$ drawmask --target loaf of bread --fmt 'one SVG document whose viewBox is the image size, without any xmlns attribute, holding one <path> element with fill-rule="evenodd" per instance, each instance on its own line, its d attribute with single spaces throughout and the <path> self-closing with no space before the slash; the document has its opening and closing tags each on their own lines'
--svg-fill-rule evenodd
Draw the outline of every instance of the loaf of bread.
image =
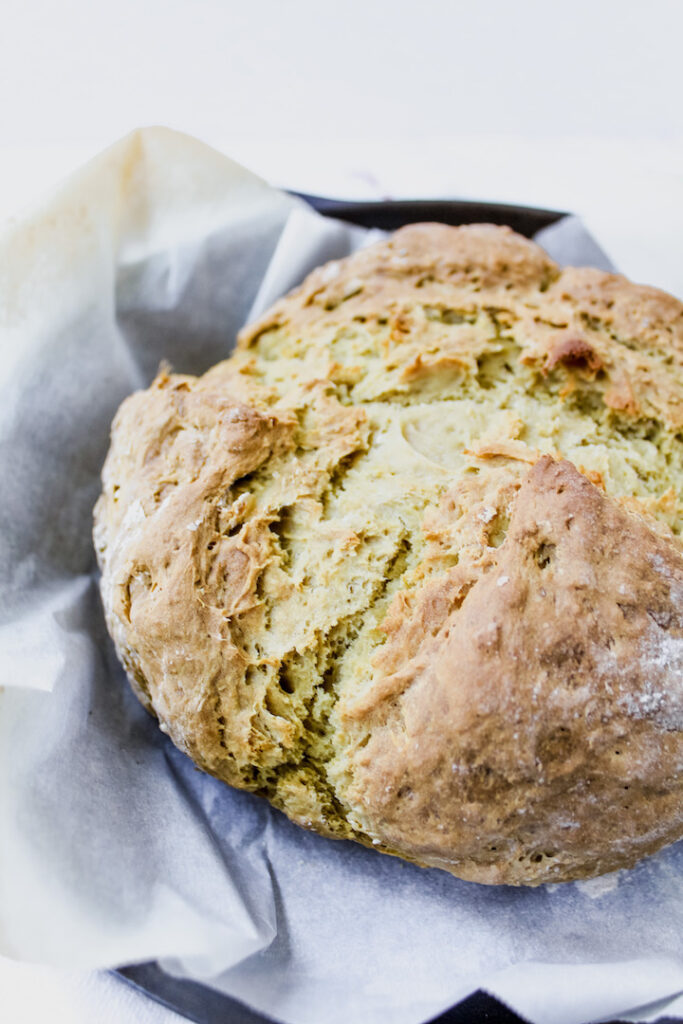
<svg viewBox="0 0 683 1024">
<path fill-rule="evenodd" d="M 176 744 L 203 769 L 230 784 L 265 796 L 299 825 L 480 882 L 532 885 L 581 878 L 629 866 L 683 834 L 683 305 L 669 295 L 593 269 L 560 269 L 539 247 L 503 227 L 424 224 L 402 229 L 387 241 L 320 268 L 241 334 L 235 354 L 199 378 L 162 371 L 149 389 L 129 396 L 116 416 L 94 521 L 107 624 L 136 693 Z"/>
</svg>

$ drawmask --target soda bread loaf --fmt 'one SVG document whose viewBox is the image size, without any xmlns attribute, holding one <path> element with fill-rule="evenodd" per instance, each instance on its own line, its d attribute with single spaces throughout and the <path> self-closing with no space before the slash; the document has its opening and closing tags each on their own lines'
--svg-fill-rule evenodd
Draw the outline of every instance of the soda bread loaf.
<svg viewBox="0 0 683 1024">
<path fill-rule="evenodd" d="M 126 399 L 116 417 L 94 521 L 103 603 L 110 632 L 136 693 L 176 744 L 204 770 L 233 785 L 263 795 L 298 824 L 480 882 L 532 885 L 580 878 L 628 866 L 683 834 L 683 306 L 671 296 L 592 269 L 559 269 L 539 247 L 503 227 L 424 224 L 404 228 L 387 241 L 319 269 L 241 334 L 235 354 L 199 378 L 161 372 L 150 388 Z"/>
</svg>

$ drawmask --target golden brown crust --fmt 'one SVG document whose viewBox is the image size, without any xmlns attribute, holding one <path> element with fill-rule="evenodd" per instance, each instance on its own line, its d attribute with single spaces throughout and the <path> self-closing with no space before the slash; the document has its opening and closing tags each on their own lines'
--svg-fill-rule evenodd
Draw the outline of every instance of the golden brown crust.
<svg viewBox="0 0 683 1024">
<path fill-rule="evenodd" d="M 115 421 L 94 528 L 107 622 L 136 691 L 172 737 L 202 768 L 233 784 L 262 793 L 297 822 L 329 835 L 348 837 L 476 881 L 530 884 L 585 876 L 621 867 L 682 835 L 683 616 L 683 306 L 669 296 L 593 270 L 560 270 L 539 247 L 504 228 L 415 225 L 374 247 L 319 269 L 241 335 L 236 355 L 199 378 L 161 374 L 150 389 L 126 399 Z"/>
<path fill-rule="evenodd" d="M 239 344 L 247 349 L 271 329 L 285 327 L 293 333 L 356 320 L 386 318 L 391 329 L 385 347 L 401 360 L 407 377 L 429 363 L 438 373 L 448 361 L 467 366 L 479 354 L 476 335 L 465 330 L 449 345 L 440 344 L 436 354 L 424 352 L 425 321 L 449 323 L 461 315 L 464 321 L 474 307 L 510 309 L 522 328 L 521 361 L 550 371 L 562 362 L 567 370 L 604 373 L 601 388 L 608 406 L 627 413 L 662 416 L 673 429 L 683 428 L 683 305 L 676 299 L 653 288 L 635 285 L 620 275 L 584 268 L 561 269 L 537 246 L 506 228 L 478 225 L 455 229 L 436 224 L 405 226 L 388 241 L 312 272 L 300 288 L 274 305 L 261 319 L 243 330 Z M 584 359 L 565 358 L 571 351 L 584 353 Z"/>
<path fill-rule="evenodd" d="M 530 470 L 516 497 L 506 540 L 485 565 L 458 566 L 459 587 L 451 577 L 441 583 L 441 593 L 427 595 L 403 620 L 382 655 L 397 667 L 362 698 L 349 701 L 339 712 L 348 725 L 358 723 L 367 743 L 355 751 L 347 770 L 353 779 L 345 796 L 369 832 L 421 862 L 443 866 L 470 880 L 512 883 L 575 878 L 628 865 L 683 829 L 683 780 L 672 769 L 683 757 L 683 554 L 606 498 L 569 463 L 545 456 Z M 417 649 L 407 638 L 414 617 L 421 618 Z"/>
</svg>

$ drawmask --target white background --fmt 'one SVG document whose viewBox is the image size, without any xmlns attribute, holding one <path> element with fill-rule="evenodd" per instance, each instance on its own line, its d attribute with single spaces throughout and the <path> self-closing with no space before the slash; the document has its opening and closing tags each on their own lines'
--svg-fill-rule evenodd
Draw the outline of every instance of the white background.
<svg viewBox="0 0 683 1024">
<path fill-rule="evenodd" d="M 185 130 L 222 149 L 276 183 L 318 193 L 368 198 L 435 195 L 529 203 L 578 212 L 620 268 L 633 277 L 683 295 L 683 56 L 683 4 L 678 0 L 576 0 L 569 5 L 536 0 L 472 2 L 325 0 L 120 0 L 109 4 L 79 0 L 0 0 L 0 217 L 15 216 L 81 162 L 135 126 L 158 123 Z M 103 975 L 86 976 L 0 960 L 0 1018 L 14 1024 L 156 1023 L 178 1019 Z"/>
</svg>

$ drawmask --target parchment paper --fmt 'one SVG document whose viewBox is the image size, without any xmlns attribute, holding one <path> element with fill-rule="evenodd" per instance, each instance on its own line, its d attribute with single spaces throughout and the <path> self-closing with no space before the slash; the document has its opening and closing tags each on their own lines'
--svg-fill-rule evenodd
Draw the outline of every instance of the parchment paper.
<svg viewBox="0 0 683 1024">
<path fill-rule="evenodd" d="M 424 870 L 348 843 L 337 843 L 303 832 L 266 804 L 201 775 L 165 738 L 131 695 L 105 632 L 95 579 L 90 520 L 111 419 L 122 397 L 150 380 L 162 358 L 181 371 L 200 372 L 229 353 L 238 328 L 321 261 L 345 254 L 367 241 L 366 232 L 324 220 L 192 139 L 159 129 L 138 132 L 119 143 L 66 184 L 43 209 L 6 227 L 0 241 L 0 681 L 0 931 L 1 953 L 52 964 L 93 968 L 158 958 L 167 970 L 201 979 L 288 1024 L 418 1024 L 482 986 L 540 1024 L 569 1024 L 618 1015 L 663 1000 L 633 1018 L 645 1019 L 683 989 L 683 844 L 676 845 L 634 869 L 588 883 L 520 890 L 463 883 L 438 870 Z M 580 263 L 586 241 L 577 222 L 570 220 L 544 237 L 557 259 L 566 251 Z"/>
</svg>

